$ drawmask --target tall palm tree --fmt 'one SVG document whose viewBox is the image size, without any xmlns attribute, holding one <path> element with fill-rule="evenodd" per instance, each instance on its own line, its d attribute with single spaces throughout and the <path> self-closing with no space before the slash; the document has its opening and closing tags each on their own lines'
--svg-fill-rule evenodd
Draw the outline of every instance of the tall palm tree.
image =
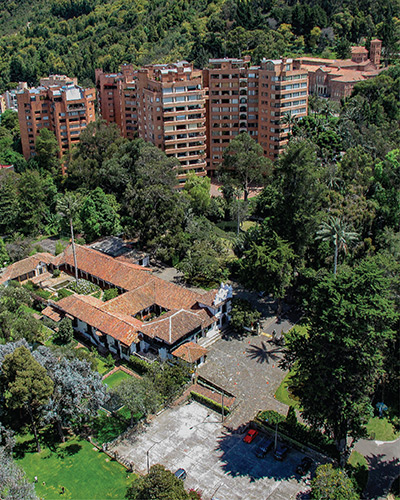
<svg viewBox="0 0 400 500">
<path fill-rule="evenodd" d="M 328 222 L 322 222 L 316 236 L 316 240 L 328 241 L 333 240 L 335 252 L 334 255 L 334 274 L 337 274 L 338 253 L 341 249 L 345 253 L 347 253 L 349 243 L 358 239 L 358 234 L 348 230 L 348 225 L 338 217 L 329 216 Z"/>
<path fill-rule="evenodd" d="M 70 227 L 71 235 L 72 249 L 74 261 L 75 275 L 76 283 L 78 283 L 78 271 L 76 254 L 75 245 L 73 223 L 74 219 L 78 212 L 80 208 L 80 201 L 79 197 L 75 194 L 71 192 L 66 192 L 63 197 L 58 200 L 57 207 L 58 212 L 64 217 L 68 219 Z"/>
</svg>

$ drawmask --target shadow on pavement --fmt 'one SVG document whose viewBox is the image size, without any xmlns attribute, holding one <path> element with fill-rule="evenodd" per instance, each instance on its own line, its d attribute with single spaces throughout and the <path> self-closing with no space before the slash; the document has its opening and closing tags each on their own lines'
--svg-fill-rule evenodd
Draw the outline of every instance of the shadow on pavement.
<svg viewBox="0 0 400 500">
<path fill-rule="evenodd" d="M 239 434 L 238 431 L 243 429 L 237 429 L 239 430 L 227 431 L 219 438 L 217 448 L 224 473 L 233 477 L 242 476 L 247 476 L 251 482 L 264 478 L 272 478 L 276 480 L 282 480 L 295 479 L 300 482 L 300 477 L 295 474 L 295 463 L 287 458 L 281 462 L 274 460 L 272 450 L 263 458 L 258 458 L 255 454 L 256 450 L 265 438 L 259 435 L 251 444 L 246 443 L 242 440 L 246 433 Z"/>
<path fill-rule="evenodd" d="M 381 454 L 365 456 L 368 464 L 369 472 L 368 482 L 364 496 L 365 499 L 385 498 L 388 493 L 393 482 L 400 474 L 400 460 L 397 458 L 387 459 L 385 455 Z"/>
<path fill-rule="evenodd" d="M 271 360 L 272 361 L 276 361 L 281 359 L 280 353 L 283 353 L 283 348 L 275 346 L 272 342 L 269 341 L 267 342 L 262 341 L 260 346 L 255 345 L 251 344 L 247 350 L 248 355 L 247 356 L 254 360 L 258 363 L 265 363 L 269 364 Z"/>
</svg>

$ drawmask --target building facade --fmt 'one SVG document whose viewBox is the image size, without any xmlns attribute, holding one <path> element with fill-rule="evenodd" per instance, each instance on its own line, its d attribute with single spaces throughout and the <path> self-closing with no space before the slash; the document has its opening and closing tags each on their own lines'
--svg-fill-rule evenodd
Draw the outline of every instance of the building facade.
<svg viewBox="0 0 400 500">
<path fill-rule="evenodd" d="M 18 115 L 21 133 L 22 148 L 24 156 L 27 160 L 35 154 L 35 145 L 37 137 L 42 129 L 46 128 L 54 132 L 59 147 L 60 157 L 75 144 L 79 142 L 80 133 L 86 128 L 89 123 L 95 120 L 95 109 L 94 105 L 96 98 L 95 88 L 83 89 L 68 79 L 67 85 L 63 85 L 64 79 L 53 85 L 46 85 L 52 82 L 46 78 L 45 84 L 36 88 L 27 88 L 17 93 Z"/>
<path fill-rule="evenodd" d="M 101 116 L 109 123 L 116 123 L 120 129 L 123 136 L 129 138 L 140 137 L 165 151 L 167 156 L 176 158 L 182 172 L 178 174 L 179 186 L 183 185 L 188 175 L 192 172 L 200 176 L 206 176 L 206 155 L 205 96 L 202 71 L 194 69 L 192 65 L 184 60 L 173 64 L 150 65 L 135 71 L 131 65 L 124 65 L 118 74 L 106 74 L 101 70 L 96 70 L 96 84 L 98 91 Z"/>
<path fill-rule="evenodd" d="M 97 68 L 95 74 L 98 103 L 102 118 L 108 123 L 116 123 L 120 129 L 123 136 L 129 139 L 132 139 L 138 136 L 137 103 L 136 85 L 137 77 L 136 72 L 131 65 L 127 64 L 122 66 L 120 72 L 108 74 Z"/>
<path fill-rule="evenodd" d="M 376 39 L 371 41 L 369 54 L 365 47 L 351 47 L 351 59 L 341 60 L 324 59 L 308 57 L 302 57 L 295 60 L 296 64 L 300 63 L 309 72 L 309 93 L 337 101 L 350 96 L 356 83 L 374 77 L 381 72 L 380 64 L 382 45 L 380 40 Z"/>
<path fill-rule="evenodd" d="M 275 159 L 287 144 L 290 132 L 290 120 L 285 119 L 289 116 L 299 118 L 307 115 L 308 91 L 308 74 L 301 64 L 295 64 L 293 59 L 263 60 L 260 66 L 251 66 L 249 56 L 242 59 L 210 59 L 208 68 L 204 70 L 204 80 L 209 90 L 209 98 L 207 104 L 207 131 L 208 143 L 207 166 L 210 176 L 214 174 L 223 159 L 223 152 L 233 138 L 242 132 L 248 132 L 263 148 L 265 156 Z"/>
</svg>

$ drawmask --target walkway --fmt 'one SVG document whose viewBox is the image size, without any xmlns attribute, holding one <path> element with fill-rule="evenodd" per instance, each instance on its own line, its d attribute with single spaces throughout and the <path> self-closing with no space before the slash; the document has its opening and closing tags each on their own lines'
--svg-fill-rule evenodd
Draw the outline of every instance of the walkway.
<svg viewBox="0 0 400 500">
<path fill-rule="evenodd" d="M 392 483 L 400 474 L 400 438 L 395 441 L 389 442 L 366 440 L 361 440 L 357 442 L 354 449 L 363 455 L 367 459 L 369 470 L 368 483 L 363 498 L 366 500 L 386 500 L 390 488 Z"/>
</svg>

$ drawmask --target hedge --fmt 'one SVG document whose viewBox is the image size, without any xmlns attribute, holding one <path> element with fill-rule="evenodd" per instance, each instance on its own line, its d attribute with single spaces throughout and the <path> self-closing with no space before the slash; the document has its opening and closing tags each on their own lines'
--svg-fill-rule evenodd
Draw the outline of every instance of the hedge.
<svg viewBox="0 0 400 500">
<path fill-rule="evenodd" d="M 133 355 L 130 358 L 129 363 L 132 368 L 138 373 L 141 375 L 148 373 L 151 371 L 151 364 L 137 356 Z"/>
<path fill-rule="evenodd" d="M 205 396 L 194 391 L 191 391 L 190 395 L 191 393 L 192 398 L 210 408 L 221 413 L 222 413 L 222 405 L 211 399 Z M 224 405 L 223 409 L 224 413 L 224 415 L 226 415 L 230 413 L 230 409 Z"/>
<path fill-rule="evenodd" d="M 306 445 L 310 445 L 332 456 L 337 456 L 337 451 L 332 439 L 313 429 L 301 423 L 290 421 L 282 415 L 272 410 L 260 412 L 257 417 L 258 421 L 270 429 L 274 430 L 277 423 L 279 423 L 278 430 L 295 440 Z"/>
</svg>

